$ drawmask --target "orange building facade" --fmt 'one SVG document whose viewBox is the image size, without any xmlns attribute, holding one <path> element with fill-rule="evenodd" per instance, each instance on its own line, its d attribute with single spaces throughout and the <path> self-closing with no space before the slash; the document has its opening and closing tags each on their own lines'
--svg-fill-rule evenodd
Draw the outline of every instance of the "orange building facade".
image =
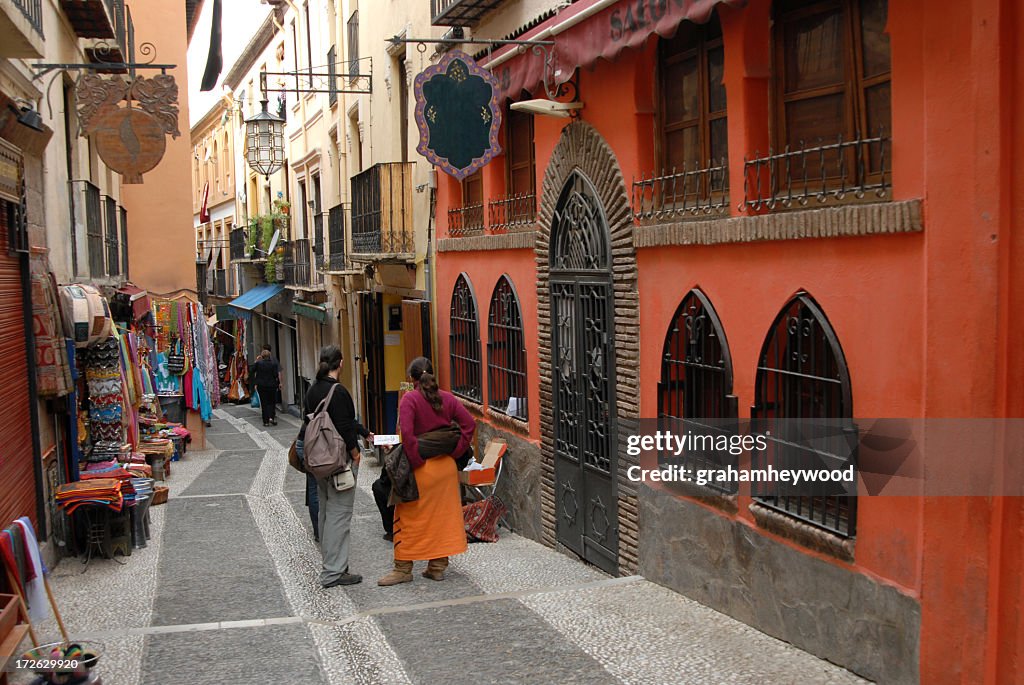
<svg viewBox="0 0 1024 685">
<path fill-rule="evenodd" d="M 517 532 L 576 554 L 616 574 L 637 573 L 880 683 L 1013 683 L 1024 673 L 1024 504 L 1020 498 L 860 497 L 794 505 L 738 492 L 695 489 L 672 495 L 629 480 L 622 423 L 641 418 L 808 416 L 855 421 L 859 418 L 1024 417 L 1024 356 L 1021 352 L 1024 302 L 1024 182 L 1012 163 L 1024 153 L 1019 122 L 1024 111 L 1024 12 L 1011 0 L 927 3 L 922 0 L 753 1 L 717 3 L 709 20 L 654 33 L 655 19 L 670 5 L 715 3 L 613 2 L 564 30 L 554 29 L 597 3 L 584 0 L 517 33 L 520 40 L 541 36 L 556 43 L 623 29 L 647 36 L 613 58 L 578 65 L 567 93 L 584 104 L 577 118 L 533 117 L 506 108 L 502 129 L 503 154 L 467 182 L 438 177 L 437 365 L 443 383 L 477 413 L 481 441 L 500 435 L 511 443 L 500 489 Z M 543 87 L 527 78 L 519 100 L 543 97 Z M 494 67 L 524 71 L 529 52 Z M 473 36 L 488 36 L 486 18 Z"/>
</svg>

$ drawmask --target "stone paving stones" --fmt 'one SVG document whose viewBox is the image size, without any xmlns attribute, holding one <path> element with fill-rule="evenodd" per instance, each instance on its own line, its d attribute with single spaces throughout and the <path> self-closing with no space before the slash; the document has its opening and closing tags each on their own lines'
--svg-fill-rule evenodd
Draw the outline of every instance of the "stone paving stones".
<svg viewBox="0 0 1024 685">
<path fill-rule="evenodd" d="M 328 682 L 320 666 L 316 646 L 306 625 L 281 625 L 249 628 L 235 628 L 216 631 L 184 632 L 147 636 L 147 654 L 141 681 L 146 685 L 215 685 L 253 683 L 319 684 Z"/>
<path fill-rule="evenodd" d="M 110 560 L 94 560 L 84 576 L 77 560 L 64 560 L 50 576 L 73 634 L 103 642 L 101 670 L 105 685 L 142 685 L 268 682 L 385 685 L 456 683 L 561 683 L 698 684 L 711 683 L 843 685 L 864 682 L 847 672 L 641 578 L 613 578 L 570 557 L 503 530 L 498 544 L 471 544 L 467 553 L 453 558 L 445 583 L 421 578 L 422 561 L 412 583 L 380 589 L 375 580 L 391 567 L 392 546 L 381 538 L 382 528 L 369 486 L 380 470 L 372 461 L 361 466 L 353 521 L 352 570 L 365 576 L 362 585 L 324 590 L 318 584 L 321 561 L 304 504 L 305 478 L 287 466 L 286 452 L 300 425 L 296 418 L 281 414 L 278 427 L 264 431 L 258 411 L 243 405 L 218 408 L 206 437 L 215 450 L 191 451 L 172 467 L 169 504 L 152 508 L 153 538 L 122 565 Z M 45 636 L 57 636 L 53 620 L 38 626 Z"/>
<path fill-rule="evenodd" d="M 221 450 L 255 450 L 258 446 L 250 436 L 240 433 L 212 433 L 207 435 L 207 442 L 215 448 Z"/>
<path fill-rule="evenodd" d="M 262 464 L 265 454 L 265 450 L 256 450 L 255 445 L 253 450 L 224 452 L 204 470 L 201 478 L 196 480 L 180 494 L 188 496 L 222 494 L 244 494 L 248 492 Z"/>
<path fill-rule="evenodd" d="M 618 682 L 598 661 L 581 650 L 534 613 L 515 600 L 498 600 L 482 604 L 457 605 L 381 616 L 377 618 L 414 683 L 445 683 L 470 685 L 484 683 L 585 683 L 589 685 Z"/>
<path fill-rule="evenodd" d="M 164 540 L 157 593 L 153 606 L 152 625 L 168 625 L 287 616 L 291 614 L 272 560 L 260 536 L 245 498 L 241 496 L 180 499 L 171 499 L 166 506 L 170 530 Z"/>
</svg>

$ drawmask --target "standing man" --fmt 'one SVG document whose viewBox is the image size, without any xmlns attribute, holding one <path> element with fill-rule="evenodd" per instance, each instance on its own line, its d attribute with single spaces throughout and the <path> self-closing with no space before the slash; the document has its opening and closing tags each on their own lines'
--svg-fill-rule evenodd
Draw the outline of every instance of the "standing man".
<svg viewBox="0 0 1024 685">
<path fill-rule="evenodd" d="M 259 394 L 260 404 L 264 426 L 277 425 L 276 416 L 276 405 L 278 392 L 281 382 L 280 366 L 270 353 L 269 346 L 265 345 L 256 361 L 253 372 L 256 389 Z"/>
</svg>

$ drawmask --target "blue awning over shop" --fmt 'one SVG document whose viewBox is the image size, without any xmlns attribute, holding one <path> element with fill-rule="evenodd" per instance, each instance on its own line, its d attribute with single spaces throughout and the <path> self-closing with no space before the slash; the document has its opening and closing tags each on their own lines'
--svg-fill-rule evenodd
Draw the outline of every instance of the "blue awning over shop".
<svg viewBox="0 0 1024 685">
<path fill-rule="evenodd" d="M 276 284 L 261 284 L 249 290 L 227 304 L 242 317 L 247 319 L 251 317 L 252 311 L 272 298 L 284 291 L 284 286 Z"/>
</svg>

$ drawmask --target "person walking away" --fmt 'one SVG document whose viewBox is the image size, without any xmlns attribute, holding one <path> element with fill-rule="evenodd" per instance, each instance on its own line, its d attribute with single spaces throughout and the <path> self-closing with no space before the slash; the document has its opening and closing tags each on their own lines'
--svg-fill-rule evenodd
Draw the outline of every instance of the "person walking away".
<svg viewBox="0 0 1024 685">
<path fill-rule="evenodd" d="M 320 580 L 324 588 L 361 583 L 362 576 L 349 572 L 350 532 L 356 486 L 340 492 L 334 488 L 333 477 L 315 479 L 318 512 L 316 530 L 318 530 L 323 564 Z M 334 385 L 338 385 L 326 410 L 351 456 L 353 477 L 358 478 L 358 468 L 361 455 L 357 442 L 357 424 L 354 404 L 348 391 L 339 381 L 343 358 L 340 348 L 334 344 L 321 348 L 320 361 L 315 383 L 311 386 L 304 399 L 303 425 L 296 442 L 296 449 L 300 459 L 304 458 L 304 438 L 310 415 L 327 397 Z M 312 499 L 307 486 L 307 503 Z"/>
<path fill-rule="evenodd" d="M 467 543 L 455 459 L 462 455 L 470 445 L 476 426 L 473 417 L 452 394 L 438 388 L 431 362 L 423 356 L 410 363 L 408 375 L 414 384 L 414 391 L 405 394 L 399 406 L 399 422 L 402 445 L 414 474 L 420 497 L 413 502 L 400 502 L 395 506 L 393 526 L 394 548 L 394 570 L 378 580 L 378 585 L 388 586 L 411 581 L 414 560 L 429 560 L 423 576 L 439 582 L 444 579 L 450 556 L 467 551 Z M 453 421 L 459 426 L 460 438 L 452 454 L 423 459 L 418 448 L 417 437 L 429 432 L 449 427 Z"/>
<path fill-rule="evenodd" d="M 280 380 L 280 367 L 270 354 L 268 350 L 264 349 L 257 358 L 253 371 L 254 381 L 259 397 L 263 423 L 264 426 L 277 425 L 276 416 L 276 405 Z"/>
</svg>

